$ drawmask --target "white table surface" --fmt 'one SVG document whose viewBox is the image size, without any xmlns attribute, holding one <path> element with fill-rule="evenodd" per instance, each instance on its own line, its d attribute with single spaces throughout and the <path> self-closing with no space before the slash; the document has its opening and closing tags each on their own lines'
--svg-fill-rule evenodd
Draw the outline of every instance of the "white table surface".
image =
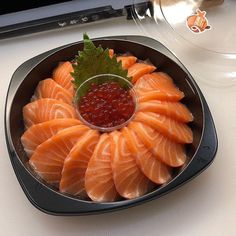
<svg viewBox="0 0 236 236">
<path fill-rule="evenodd" d="M 236 85 L 235 74 L 236 66 L 227 60 L 219 63 L 218 60 L 198 60 L 201 56 L 201 50 L 198 56 L 195 51 L 194 61 L 191 52 L 187 52 L 186 47 L 182 48 L 178 43 L 173 44 L 170 39 L 163 40 L 163 36 L 157 34 L 156 37 L 173 50 L 195 77 L 197 82 L 206 98 L 214 118 L 219 140 L 219 148 L 215 160 L 211 166 L 199 176 L 179 189 L 161 198 L 139 206 L 116 212 L 99 215 L 74 217 L 62 217 L 48 215 L 37 210 L 27 199 L 17 181 L 10 162 L 5 142 L 4 131 L 4 107 L 7 90 L 12 74 L 19 65 L 29 58 L 55 47 L 76 41 L 81 40 L 82 32 L 86 31 L 91 37 L 97 37 L 107 35 L 144 34 L 141 30 L 136 27 L 134 23 L 120 20 L 100 24 L 44 33 L 0 41 L 0 67 L 1 71 L 0 88 L 0 103 L 1 123 L 0 130 L 1 134 L 0 145 L 1 154 L 0 163 L 0 235 L 8 236 L 27 236 L 31 235 L 40 236 L 103 235 L 135 235 L 200 236 L 222 235 L 231 236 L 236 235 L 236 125 Z M 213 82 L 215 78 L 226 84 L 230 82 L 231 86 L 222 86 Z M 230 78 L 223 78 L 226 70 Z"/>
</svg>

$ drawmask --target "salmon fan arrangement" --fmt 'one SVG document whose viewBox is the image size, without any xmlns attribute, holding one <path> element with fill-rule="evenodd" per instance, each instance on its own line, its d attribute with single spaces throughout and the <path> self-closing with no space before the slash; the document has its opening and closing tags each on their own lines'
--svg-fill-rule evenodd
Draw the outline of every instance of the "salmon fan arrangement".
<svg viewBox="0 0 236 236">
<path fill-rule="evenodd" d="M 29 159 L 29 164 L 39 177 L 48 183 L 57 187 L 61 193 L 68 194 L 83 199 L 88 199 L 98 202 L 111 202 L 123 199 L 132 199 L 141 196 L 171 180 L 175 169 L 185 165 L 187 158 L 185 149 L 187 144 L 193 143 L 193 135 L 188 123 L 194 121 L 191 113 L 181 100 L 185 95 L 174 83 L 174 78 L 170 78 L 166 73 L 160 71 L 149 62 L 140 60 L 130 53 L 121 54 L 110 49 L 101 50 L 101 47 L 93 49 L 101 53 L 96 57 L 100 58 L 104 57 L 112 66 L 124 71 L 121 75 L 129 79 L 137 97 L 137 101 L 135 113 L 129 123 L 119 129 L 115 129 L 109 132 L 102 132 L 92 128 L 79 118 L 76 100 L 78 84 L 87 79 L 83 77 L 85 73 L 80 69 L 88 56 L 89 61 L 89 52 L 85 49 L 78 60 L 60 62 L 51 74 L 51 78 L 42 78 L 36 88 L 31 100 L 23 109 L 23 115 L 25 126 L 25 131 L 20 140 Z M 113 119 L 118 119 L 122 121 L 120 117 L 126 110 L 121 108 L 126 104 L 121 89 L 114 85 L 109 87 L 106 81 L 106 93 L 109 93 L 109 88 L 113 88 L 120 97 L 115 97 L 116 102 L 110 101 Z M 90 106 L 86 108 L 86 101 L 83 108 L 84 113 L 89 112 L 98 116 L 104 110 L 108 105 L 104 102 L 105 108 L 95 111 L 96 107 L 91 107 L 93 101 L 89 100 Z M 94 102 L 98 103 L 104 99 L 101 94 L 101 84 L 96 89 L 99 99 L 94 97 Z M 106 70 L 101 70 L 101 73 L 110 73 L 114 72 L 105 66 Z M 87 78 L 95 75 L 89 69 Z M 91 42 L 85 37 L 84 46 Z M 109 99 L 113 99 L 111 91 Z M 107 107 L 107 114 L 111 113 Z M 93 65 L 97 63 L 92 61 Z"/>
</svg>

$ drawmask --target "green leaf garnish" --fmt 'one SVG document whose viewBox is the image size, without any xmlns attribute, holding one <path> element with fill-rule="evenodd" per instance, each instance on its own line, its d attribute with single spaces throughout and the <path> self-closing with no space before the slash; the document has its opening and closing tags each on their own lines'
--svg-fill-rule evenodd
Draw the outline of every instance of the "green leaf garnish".
<svg viewBox="0 0 236 236">
<path fill-rule="evenodd" d="M 100 44 L 97 48 L 92 41 L 91 41 L 86 33 L 84 33 L 83 38 L 84 43 L 84 47 L 83 51 L 79 51 L 76 57 L 76 62 L 73 66 L 74 72 L 71 73 L 74 79 L 73 83 L 74 83 L 76 89 L 85 81 L 90 78 L 96 75 L 103 74 L 113 74 L 118 75 L 130 81 L 132 80 L 127 75 L 128 71 L 123 69 L 121 62 L 117 62 L 116 55 L 110 58 L 109 54 L 109 50 L 107 47 L 104 51 Z"/>
</svg>

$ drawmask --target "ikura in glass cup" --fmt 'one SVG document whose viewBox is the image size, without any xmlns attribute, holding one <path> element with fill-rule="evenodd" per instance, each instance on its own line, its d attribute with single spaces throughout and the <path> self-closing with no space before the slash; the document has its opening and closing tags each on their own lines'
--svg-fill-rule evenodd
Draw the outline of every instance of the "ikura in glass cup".
<svg viewBox="0 0 236 236">
<path fill-rule="evenodd" d="M 92 77 L 83 82 L 79 87 L 76 92 L 75 100 L 75 104 L 80 120 L 91 128 L 96 129 L 102 132 L 109 132 L 120 129 L 128 124 L 133 118 L 137 109 L 137 97 L 135 91 L 131 82 L 124 78 L 120 76 L 112 74 L 101 74 Z"/>
</svg>

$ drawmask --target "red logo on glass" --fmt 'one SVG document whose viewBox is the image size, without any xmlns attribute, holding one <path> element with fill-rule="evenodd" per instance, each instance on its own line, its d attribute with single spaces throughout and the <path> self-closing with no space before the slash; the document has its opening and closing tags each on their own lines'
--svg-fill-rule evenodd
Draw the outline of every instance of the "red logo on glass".
<svg viewBox="0 0 236 236">
<path fill-rule="evenodd" d="M 188 28 L 194 33 L 202 33 L 207 30 L 210 30 L 211 28 L 211 27 L 208 23 L 208 21 L 206 17 L 206 11 L 202 11 L 198 9 L 195 14 L 188 17 L 186 23 Z"/>
</svg>

